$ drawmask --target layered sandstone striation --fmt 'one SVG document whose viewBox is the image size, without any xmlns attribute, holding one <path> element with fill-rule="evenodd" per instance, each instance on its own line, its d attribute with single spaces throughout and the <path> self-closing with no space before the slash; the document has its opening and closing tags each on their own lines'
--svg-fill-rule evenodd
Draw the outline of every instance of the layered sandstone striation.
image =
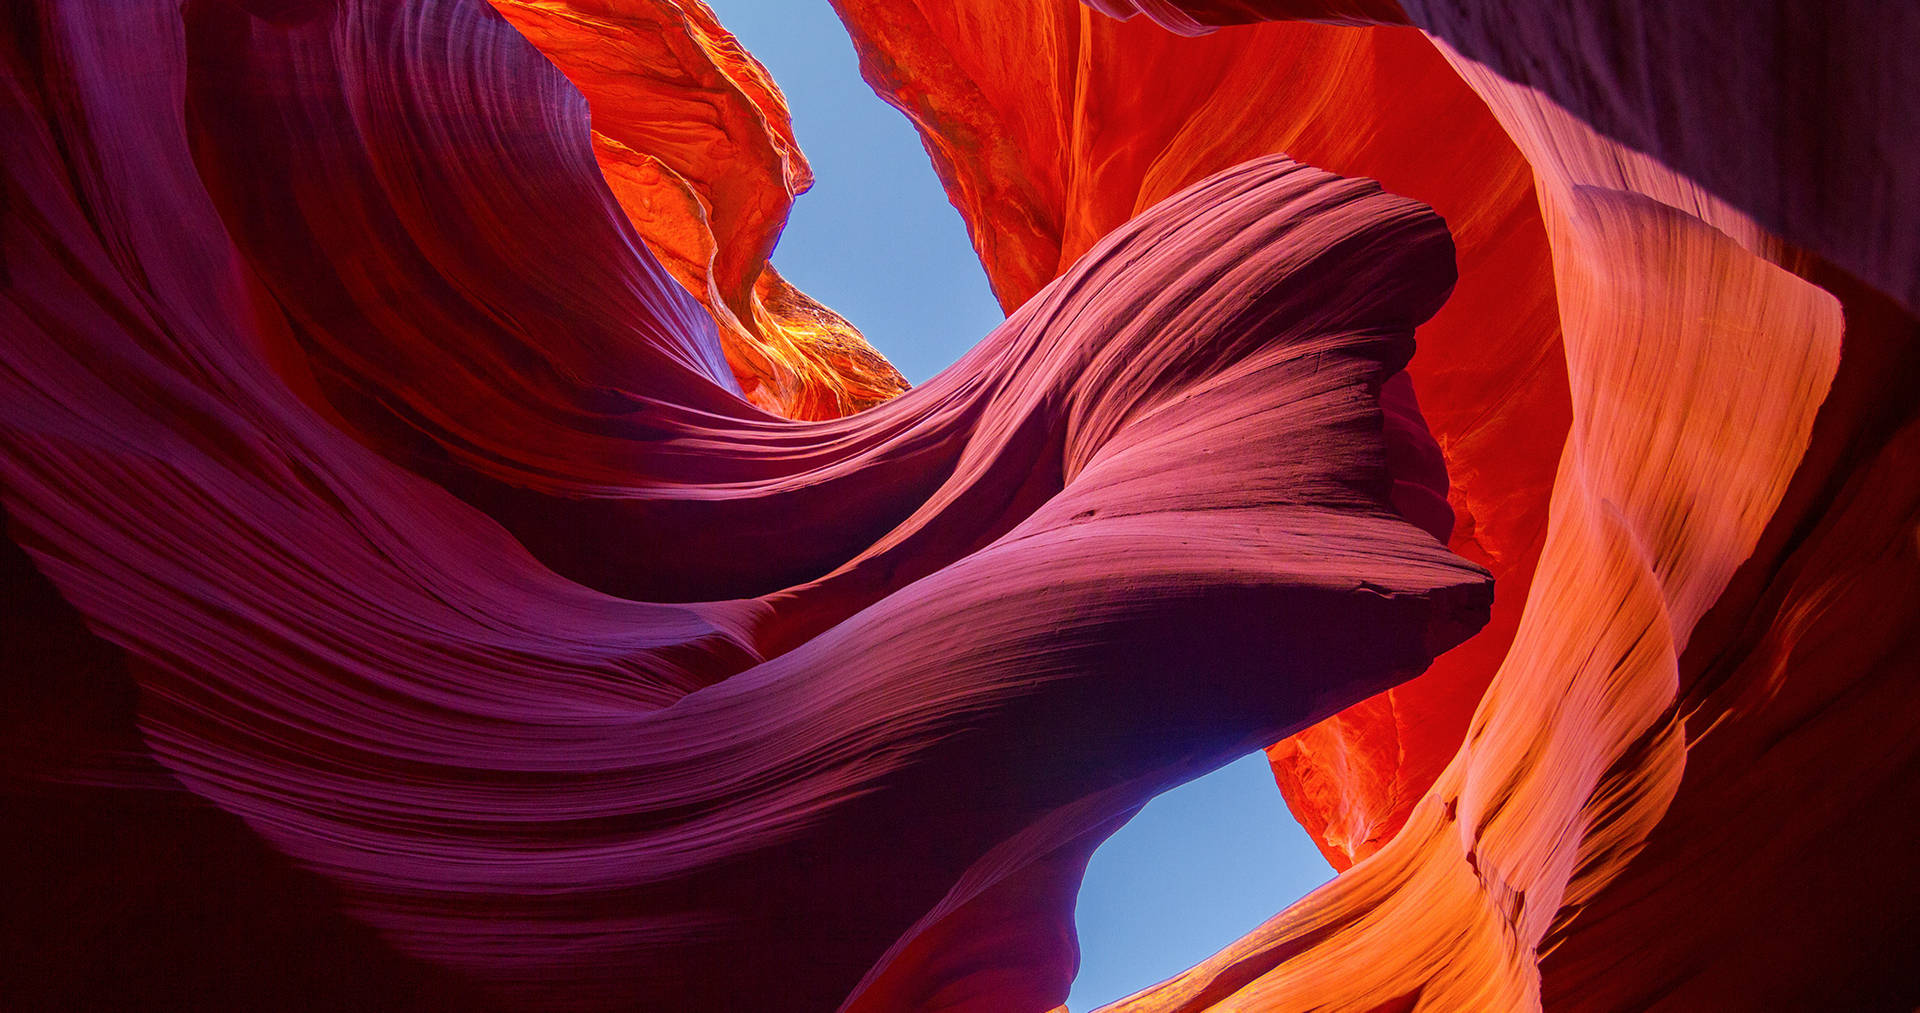
<svg viewBox="0 0 1920 1013">
<path fill-rule="evenodd" d="M 874 87 L 917 125 L 1010 319 L 953 368 L 911 392 L 846 322 L 782 282 L 766 260 L 807 173 L 776 86 L 697 0 L 150 0 L 112 6 L 33 0 L 0 18 L 0 504 L 4 504 L 0 837 L 9 870 L 4 995 L 31 1008 L 1054 1010 L 1073 975 L 1072 899 L 1089 853 L 1153 794 L 1263 745 L 1290 804 L 1342 875 L 1219 954 L 1114 1011 L 1910 1009 L 1920 993 L 1914 968 L 1920 756 L 1904 722 L 1920 657 L 1920 324 L 1914 319 L 1913 14 L 1869 5 L 1375 0 L 835 0 Z"/>
<path fill-rule="evenodd" d="M 1430 208 L 1362 181 L 1270 156 L 1194 181 L 1094 244 L 949 372 L 866 413 L 821 422 L 776 418 L 742 396 L 711 315 L 650 252 L 595 162 L 586 101 L 525 39 L 480 2 L 273 4 L 156 0 L 113 12 L 49 1 L 15 15 L 6 41 L 0 474 L 12 543 L 5 574 L 35 621 L 9 628 L 7 676 L 32 692 L 11 720 L 37 747 L 5 754 L 14 911 L 90 932 L 9 932 L 29 1006 L 648 1009 L 1051 1008 L 1072 976 L 1072 894 L 1089 850 L 1152 795 L 1411 676 L 1487 621 L 1490 579 L 1394 508 L 1441 500 L 1436 452 L 1397 376 L 1455 281 L 1453 241 Z M 98 892 L 122 862 L 138 892 Z"/>
<path fill-rule="evenodd" d="M 1290 805 L 1337 867 L 1345 868 L 1392 836 L 1458 748 L 1471 714 L 1513 636 L 1544 537 L 1549 496 L 1568 423 L 1568 398 L 1546 236 L 1526 162 L 1481 101 L 1419 33 L 1410 29 L 1362 31 L 1307 24 L 1268 24 L 1186 40 L 1141 21 L 1116 23 L 1067 0 L 1030 5 L 1013 14 L 995 0 L 953 3 L 841 0 L 840 7 L 874 87 L 917 123 L 1004 304 L 1016 306 L 1102 235 L 1191 181 L 1248 158 L 1279 151 L 1338 172 L 1377 177 L 1390 189 L 1427 202 L 1446 218 L 1457 243 L 1460 279 L 1446 307 L 1419 328 L 1419 352 L 1408 368 L 1426 424 L 1445 452 L 1450 517 L 1433 521 L 1456 552 L 1487 567 L 1498 579 L 1492 622 L 1475 640 L 1439 660 L 1427 674 L 1272 747 L 1271 754 Z"/>
</svg>

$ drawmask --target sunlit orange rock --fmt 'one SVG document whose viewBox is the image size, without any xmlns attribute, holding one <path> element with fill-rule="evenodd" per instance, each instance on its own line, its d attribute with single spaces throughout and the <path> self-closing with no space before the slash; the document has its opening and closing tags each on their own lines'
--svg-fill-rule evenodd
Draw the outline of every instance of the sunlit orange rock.
<svg viewBox="0 0 1920 1013">
<path fill-rule="evenodd" d="M 765 70 L 727 32 L 701 0 L 491 0 L 493 6 L 566 74 L 591 105 L 594 156 L 626 214 L 660 261 L 715 317 L 730 367 L 750 401 L 767 410 L 793 418 L 822 419 L 856 412 L 900 393 L 907 384 L 850 323 L 783 281 L 767 262 L 795 197 L 812 185 L 812 173 L 794 139 L 785 100 Z"/>
<path fill-rule="evenodd" d="M 1911 97 L 1884 48 L 1901 30 L 1863 41 L 1856 21 L 1826 38 L 1863 56 L 1797 70 L 1790 45 L 1740 47 L 1792 19 L 1747 28 L 1742 12 L 1667 11 L 1655 45 L 1689 89 L 1680 102 L 1634 89 L 1646 65 L 1598 28 L 1581 37 L 1534 9 L 1507 20 L 1421 2 L 1413 18 L 1584 103 L 1577 112 L 1433 43 L 1491 110 L 1538 180 L 1554 278 L 1528 284 L 1520 257 L 1496 269 L 1472 324 L 1507 321 L 1513 298 L 1541 292 L 1565 330 L 1566 360 L 1552 340 L 1550 369 L 1572 382 L 1520 384 L 1529 357 L 1449 338 L 1445 323 L 1474 289 L 1473 229 L 1448 213 L 1461 239 L 1462 278 L 1454 303 L 1423 328 L 1413 371 L 1454 480 L 1459 552 L 1488 536 L 1504 551 L 1480 557 L 1503 581 L 1493 626 L 1423 676 L 1273 748 L 1292 807 L 1337 866 L 1381 848 L 1416 801 L 1412 824 L 1386 851 L 1200 968 L 1117 1009 L 1525 1009 L 1547 996 L 1550 1009 L 1896 1008 L 1916 990 L 1894 943 L 1861 926 L 1900 926 L 1919 892 L 1903 870 L 1889 889 L 1846 879 L 1843 842 L 1864 835 L 1895 854 L 1913 852 L 1915 832 L 1856 811 L 1914 795 L 1911 752 L 1887 717 L 1915 655 L 1916 580 L 1911 437 L 1914 320 L 1900 307 L 1913 258 L 1902 258 L 1914 173 L 1900 174 L 1899 110 Z M 1426 118 L 1393 116 L 1462 83 L 1388 48 L 1398 30 L 1284 29 L 1332 38 L 1309 71 L 1262 47 L 1281 26 L 1204 33 L 1258 15 L 1365 21 L 1372 15 L 1338 4 L 1091 3 L 1121 16 L 1142 12 L 1193 42 L 1077 21 L 1066 4 L 993 17 L 985 5 L 902 5 L 842 3 L 874 84 L 919 124 L 1005 301 L 1157 183 L 1267 142 L 1326 166 L 1418 134 Z M 1363 169 L 1449 210 L 1433 180 L 1448 148 L 1427 141 Z M 1701 69 L 1730 65 L 1767 95 L 1823 73 L 1831 80 L 1787 102 L 1750 102 Z M 1732 203 L 1618 141 L 1649 136 L 1743 203 Z M 1740 26 L 1714 35 L 1720 63 L 1675 53 L 1681 21 Z M 1771 234 L 1754 212 L 1886 287 L 1890 300 Z M 1849 108 L 1770 135 L 1805 94 L 1852 96 Z M 1769 755 L 1785 740 L 1816 768 L 1852 772 L 1844 797 Z M 1501 669 L 1488 693 L 1422 693 L 1446 671 Z M 1457 439 L 1460 415 L 1504 414 L 1511 425 L 1480 448 Z M 1234 59 L 1258 50 L 1286 84 L 1263 89 Z M 1469 494 L 1478 485 L 1485 505 L 1530 516 L 1533 523 L 1481 524 Z M 1443 119 L 1452 128 L 1488 121 L 1470 94 Z M 1317 143 L 1316 124 L 1348 124 L 1343 146 Z M 1831 206 L 1804 189 L 1830 177 L 1843 189 Z M 1611 107 L 1593 96 L 1623 88 L 1638 104 Z M 1768 831 L 1801 815 L 1824 829 Z M 1878 697 L 1884 713 L 1832 700 Z M 1793 891 L 1793 911 L 1778 915 L 1776 889 Z M 1395 82 L 1420 82 L 1421 95 L 1391 95 Z M 1722 838 L 1741 855 L 1717 869 Z M 1501 605 L 1520 634 L 1503 640 Z"/>
<path fill-rule="evenodd" d="M 1498 578 L 1493 622 L 1421 677 L 1272 748 L 1271 755 L 1288 802 L 1334 864 L 1343 868 L 1393 834 L 1459 745 L 1467 721 L 1515 629 L 1545 531 L 1547 497 L 1567 426 L 1567 398 L 1546 242 L 1527 165 L 1479 100 L 1419 33 L 1410 29 L 1360 30 L 1305 24 L 1267 24 L 1190 39 L 1169 34 L 1145 20 L 1114 22 L 1069 0 L 1050 0 L 1013 9 L 995 0 L 895 2 L 844 0 L 839 5 L 872 84 L 919 126 L 1003 304 L 1017 306 L 1098 238 L 1182 185 L 1246 158 L 1278 150 L 1335 171 L 1373 176 L 1393 190 L 1430 202 L 1448 221 L 1459 250 L 1460 280 L 1447 306 L 1419 330 L 1420 351 L 1410 367 L 1423 413 L 1446 458 L 1455 518 L 1451 548 L 1489 568 Z"/>
<path fill-rule="evenodd" d="M 1912 804 L 1912 756 L 1895 721 L 1901 673 L 1914 665 L 1917 573 L 1912 395 L 1914 321 L 1899 305 L 1781 241 L 1696 183 L 1600 134 L 1544 96 L 1448 54 L 1493 108 L 1540 176 L 1569 355 L 1575 424 L 1554 494 L 1555 526 L 1519 635 L 1456 761 L 1391 848 L 1201 967 L 1116 1009 L 1528 1008 L 1546 997 L 1549 1009 L 1905 1008 L 1917 987 L 1900 955 L 1916 887 L 1903 868 L 1886 885 L 1844 872 L 1862 837 L 1896 855 L 1914 850 L 1913 829 L 1861 812 Z M 1904 275 L 1881 223 L 1840 240 L 1806 200 L 1762 209 L 1777 220 L 1815 222 L 1795 239 L 1848 253 L 1899 296 Z M 1377 790 L 1361 736 L 1359 748 L 1325 750 L 1319 772 L 1330 793 Z M 1792 134 L 1792 161 L 1745 163 L 1692 146 L 1717 179 L 1748 164 L 1781 165 L 1780 194 L 1820 177 Z M 1882 145 L 1897 117 L 1868 105 L 1821 119 L 1827 129 Z M 1900 199 L 1883 161 L 1866 160 L 1848 192 Z M 1424 714 L 1393 715 L 1380 699 L 1335 720 L 1420 727 Z M 1885 80 L 1885 58 L 1833 65 L 1846 80 Z M 1542 62 L 1557 83 L 1580 77 L 1579 59 Z M 1448 402 L 1423 390 L 1423 409 L 1440 418 Z M 1283 750 L 1342 733 L 1326 724 Z M 1168 27 L 1190 30 L 1223 20 L 1173 18 Z M 1634 74 L 1631 58 L 1598 73 Z M 1169 4 L 1124 5 L 1151 14 Z"/>
<path fill-rule="evenodd" d="M 1269 21 L 1295 20 L 1337 24 L 1403 24 L 1407 17 L 1397 0 L 1087 0 L 1087 6 L 1122 19 L 1144 14 L 1170 30 L 1183 34 L 1201 35 L 1215 27 Z"/>
<path fill-rule="evenodd" d="M 1543 171 L 1574 401 L 1574 427 L 1555 494 L 1554 521 L 1521 630 L 1474 721 L 1467 743 L 1399 837 L 1376 856 L 1233 948 L 1236 961 L 1274 954 L 1241 994 L 1275 1010 L 1420 999 L 1443 1008 L 1527 1009 L 1541 1001 L 1536 954 L 1626 868 L 1677 792 L 1685 769 L 1686 729 L 1675 709 L 1680 658 L 1695 627 L 1754 548 L 1794 474 L 1838 359 L 1841 318 L 1833 297 L 1763 260 L 1700 219 L 1630 189 L 1624 178 L 1546 162 Z M 1198 1009 L 1193 999 L 1228 970 L 1226 955 L 1119 1008 L 1133 1010 Z M 1687 184 L 1646 164 L 1632 176 L 1679 200 Z M 1618 155 L 1589 137 L 1561 135 L 1600 154 Z"/>
</svg>

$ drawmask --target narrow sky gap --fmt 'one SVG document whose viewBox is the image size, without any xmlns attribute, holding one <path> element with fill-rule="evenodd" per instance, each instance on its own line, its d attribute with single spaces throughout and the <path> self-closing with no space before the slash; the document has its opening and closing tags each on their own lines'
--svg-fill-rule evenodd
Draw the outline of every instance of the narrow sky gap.
<svg viewBox="0 0 1920 1013">
<path fill-rule="evenodd" d="M 876 97 L 859 76 L 857 57 L 827 0 L 708 0 L 724 25 L 766 66 L 788 99 L 798 140 L 815 171 L 816 186 L 798 199 L 773 259 L 780 271 L 802 289 L 844 315 L 915 384 L 949 365 L 1003 319 L 957 212 L 951 207 L 911 124 Z M 1080 1013 L 1144 988 L 1205 958 L 1326 880 L 1333 873 L 1284 805 L 1263 756 L 1255 753 L 1156 799 L 1099 850 L 1092 861 L 1075 911 L 1083 960 L 1068 1005 Z"/>
<path fill-rule="evenodd" d="M 816 175 L 815 186 L 797 199 L 772 261 L 784 277 L 852 322 L 913 383 L 920 384 L 951 364 L 1004 319 L 966 234 L 964 222 L 948 200 L 915 131 L 905 117 L 879 99 L 860 77 L 856 52 L 827 0 L 721 0 L 708 5 L 770 73 L 789 100 L 796 136 Z"/>
</svg>

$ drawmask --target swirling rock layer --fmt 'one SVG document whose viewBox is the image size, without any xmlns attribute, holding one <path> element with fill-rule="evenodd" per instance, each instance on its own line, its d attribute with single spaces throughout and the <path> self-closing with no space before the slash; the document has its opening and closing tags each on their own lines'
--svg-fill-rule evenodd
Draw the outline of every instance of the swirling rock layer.
<svg viewBox="0 0 1920 1013">
<path fill-rule="evenodd" d="M 15 544 L 7 572 L 36 628 L 10 631 L 8 670 L 35 705 L 12 719 L 38 748 L 7 753 L 6 791 L 28 916 L 106 926 L 116 939 L 168 921 L 189 890 L 179 866 L 232 868 L 232 894 L 194 897 L 197 938 L 125 958 L 88 936 L 9 932 L 33 1006 L 621 1009 L 1047 1008 L 1072 976 L 1072 889 L 1091 846 L 1154 793 L 1413 675 L 1487 620 L 1489 579 L 1393 508 L 1437 499 L 1431 444 L 1394 378 L 1454 281 L 1453 246 L 1438 216 L 1375 185 L 1268 157 L 1195 182 L 1100 241 L 941 378 L 856 417 L 816 423 L 773 418 L 742 399 L 711 317 L 649 253 L 601 177 L 580 94 L 503 20 L 472 2 L 252 4 L 156 0 L 103 11 L 51 1 L 12 14 L 6 44 L 0 482 Z M 74 895 L 115 863 L 136 864 L 137 895 Z M 297 985 L 259 963 L 298 949 Z"/>
<path fill-rule="evenodd" d="M 1335 171 L 1379 178 L 1391 189 L 1428 202 L 1447 219 L 1457 242 L 1460 280 L 1446 307 L 1419 329 L 1420 353 L 1408 367 L 1424 421 L 1445 452 L 1446 503 L 1402 504 L 1498 579 L 1493 618 L 1486 630 L 1420 677 L 1273 747 L 1271 754 L 1290 805 L 1336 866 L 1344 868 L 1392 836 L 1458 748 L 1470 716 L 1513 636 L 1545 533 L 1549 495 L 1568 425 L 1568 402 L 1547 241 L 1526 163 L 1481 101 L 1419 33 L 1408 29 L 1367 32 L 1305 24 L 1270 24 L 1193 39 L 1171 36 L 1142 21 L 1117 24 L 1066 0 L 1008 9 L 996 0 L 951 3 L 844 0 L 839 4 L 874 86 L 918 124 L 951 196 L 971 224 L 976 247 L 1003 302 L 1016 306 L 1101 236 L 1182 186 L 1245 159 L 1280 151 Z"/>
<path fill-rule="evenodd" d="M 1637 1009 L 1910 1008 L 1920 987 L 1900 952 L 1913 946 L 1916 893 L 1905 873 L 1851 878 L 1841 870 L 1860 852 L 1911 853 L 1912 829 L 1859 814 L 1914 795 L 1913 758 L 1890 715 L 1915 654 L 1916 522 L 1911 443 L 1914 320 L 1902 244 L 1913 232 L 1908 195 L 1905 67 L 1891 51 L 1917 37 L 1904 12 L 1592 3 L 1568 11 L 1414 2 L 1406 10 L 1489 107 L 1533 167 L 1551 248 L 1574 420 L 1552 493 L 1551 524 L 1517 635 L 1458 752 L 1396 840 L 1373 859 L 1193 971 L 1115 1009 Z M 1214 4 L 1097 4 L 1190 34 L 1230 21 Z M 1273 16 L 1347 18 L 1346 5 L 1277 5 Z M 1366 780 L 1331 762 L 1323 777 L 1339 785 Z M 1429 394 L 1422 407 L 1443 419 L 1448 400 Z M 1794 244 L 1857 271 L 1866 286 Z M 1197 109 L 1194 132 L 1224 114 Z M 1794 25 L 1819 19 L 1810 45 Z M 1299 115 L 1341 118 L 1337 106 Z"/>
<path fill-rule="evenodd" d="M 1882 9 L 1584 0 L 1563 10 L 1484 2 L 838 0 L 870 80 L 918 126 L 1010 318 L 956 367 L 911 393 L 846 323 L 783 284 L 764 261 L 807 172 L 773 83 L 694 0 L 148 0 L 105 7 L 43 0 L 6 14 L 0 267 L 0 490 L 10 534 L 0 643 L 6 998 L 28 1008 L 1049 1010 L 1073 974 L 1072 895 L 1090 851 L 1153 793 L 1267 743 L 1288 801 L 1343 875 L 1213 958 L 1115 1010 L 1912 1009 L 1919 891 L 1909 856 L 1920 769 L 1905 720 L 1920 649 L 1920 448 L 1913 280 L 1911 14 Z"/>
</svg>

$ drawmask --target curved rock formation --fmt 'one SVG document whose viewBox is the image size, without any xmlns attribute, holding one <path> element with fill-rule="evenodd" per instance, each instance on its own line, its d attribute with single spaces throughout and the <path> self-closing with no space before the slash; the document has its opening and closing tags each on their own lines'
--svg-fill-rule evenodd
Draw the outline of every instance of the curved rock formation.
<svg viewBox="0 0 1920 1013">
<path fill-rule="evenodd" d="M 37 891 L 93 881 L 90 859 L 155 860 L 145 843 L 89 838 L 163 813 L 180 860 L 246 863 L 245 897 L 201 900 L 208 952 L 220 996 L 175 993 L 155 965 L 134 982 L 97 972 L 112 957 L 69 937 L 9 939 L 38 971 L 13 994 L 47 1006 L 260 1005 L 288 999 L 244 963 L 311 936 L 301 973 L 327 1002 L 367 1008 L 897 1008 L 935 1001 L 1048 1008 L 1067 990 L 1072 889 L 1090 847 L 1154 793 L 1416 673 L 1486 621 L 1489 580 L 1391 507 L 1437 500 L 1431 443 L 1390 382 L 1454 281 L 1453 246 L 1438 216 L 1377 186 L 1268 157 L 1194 183 L 1108 236 L 941 378 L 857 417 L 817 423 L 774 419 L 741 399 L 710 320 L 649 254 L 599 175 L 580 97 L 516 32 L 475 1 L 274 5 L 156 0 L 114 14 L 48 1 L 13 17 L 6 47 L 0 482 L 15 544 L 8 575 L 48 628 L 29 632 L 27 686 L 83 673 L 118 701 L 92 712 L 59 687 L 35 689 L 42 751 L 8 760 L 10 826 L 82 846 L 23 849 L 24 911 L 115 926 L 164 924 L 177 878 L 127 902 Z"/>
<path fill-rule="evenodd" d="M 1914 319 L 1902 307 L 1768 233 L 1743 208 L 1903 299 L 1911 218 L 1896 211 L 1915 177 L 1900 173 L 1905 71 L 1886 40 L 1916 36 L 1900 16 L 1856 37 L 1872 20 L 1844 7 L 1818 46 L 1784 42 L 1796 19 L 1666 6 L 1638 51 L 1612 30 L 1631 3 L 1584 5 L 1578 17 L 1493 11 L 1494 5 L 1408 5 L 1415 21 L 1520 79 L 1519 85 L 1440 44 L 1524 152 L 1541 185 L 1572 388 L 1573 427 L 1554 490 L 1553 525 L 1520 629 L 1459 753 L 1388 850 L 1200 967 L 1115 1009 L 1528 1009 L 1637 1009 L 1908 1008 L 1920 987 L 1900 953 L 1913 944 L 1916 891 L 1904 874 L 1849 879 L 1841 870 L 1860 849 L 1910 854 L 1915 842 L 1906 821 L 1876 822 L 1856 809 L 1914 797 L 1913 757 L 1890 714 L 1916 653 L 1915 493 L 1910 474 Z M 1141 4 L 1106 10 L 1147 13 L 1179 33 L 1229 21 L 1212 5 Z M 1593 129 L 1581 115 L 1696 172 L 1714 192 Z M 1186 129 L 1206 138 L 1242 114 L 1196 106 Z M 1837 94 L 1856 101 L 1806 117 L 1816 130 L 1789 129 L 1797 105 Z M 1296 112 L 1284 96 L 1263 109 L 1294 117 L 1368 121 L 1333 105 Z M 1319 775 L 1352 794 L 1371 780 L 1334 758 Z M 1584 101 L 1573 114 L 1525 81 Z M 1345 8 L 1315 5 L 1283 15 L 1342 17 Z M 1343 839 L 1307 818 L 1336 859 Z M 1427 395 L 1428 416 L 1444 419 L 1448 400 Z M 1674 48 L 1702 39 L 1718 59 Z M 1622 89 L 1639 100 L 1595 107 Z M 1746 112 L 1716 122 L 1708 106 Z M 1081 45 L 1083 66 L 1108 55 Z"/>
<path fill-rule="evenodd" d="M 1547 244 L 1526 163 L 1483 104 L 1425 39 L 1412 30 L 1353 31 L 1308 24 L 1272 24 L 1195 39 L 1175 38 L 1147 23 L 1115 24 L 1067 0 L 1029 5 L 1014 17 L 996 0 L 841 0 L 840 6 L 874 86 L 918 124 L 1003 303 L 1016 306 L 1101 236 L 1180 187 L 1245 159 L 1279 151 L 1337 172 L 1380 178 L 1389 189 L 1428 202 L 1448 220 L 1459 250 L 1460 280 L 1448 304 L 1419 330 L 1420 353 L 1409 366 L 1426 422 L 1446 453 L 1451 517 L 1451 548 L 1495 573 L 1497 594 L 1490 627 L 1424 675 L 1275 746 L 1270 752 L 1289 803 L 1336 867 L 1345 867 L 1393 835 L 1457 749 L 1475 706 L 1514 634 L 1546 528 L 1547 504 L 1566 431 L 1568 404 Z"/>
<path fill-rule="evenodd" d="M 764 262 L 806 171 L 774 85 L 696 0 L 138 0 L 112 6 L 33 0 L 0 17 L 0 493 L 11 543 L 0 557 L 0 852 L 9 870 L 0 997 L 27 1008 L 1048 1010 L 1073 976 L 1072 896 L 1092 848 L 1156 792 L 1267 743 L 1287 799 L 1343 875 L 1210 960 L 1113 1010 L 1908 1010 L 1920 995 L 1915 969 L 1920 757 L 1904 724 L 1920 654 L 1920 334 L 1913 283 L 1912 14 L 1851 4 L 1805 7 L 1586 0 L 1552 9 L 1473 2 L 837 0 L 873 83 L 917 124 L 1011 317 L 958 365 L 911 393 L 841 320 L 783 284 Z"/>
<path fill-rule="evenodd" d="M 1086 0 L 1090 6 L 1121 18 L 1145 15 L 1171 32 L 1198 36 L 1223 25 L 1293 19 L 1348 24 L 1413 24 L 1505 80 L 1538 91 L 1605 137 L 1666 165 L 1731 203 L 1765 228 L 1823 256 L 1915 311 L 1920 311 L 1920 251 L 1909 224 L 1920 205 L 1920 179 L 1906 169 L 1920 152 L 1909 125 L 1920 117 L 1920 69 L 1905 55 L 1920 31 L 1920 8 L 1861 0 L 1807 4 L 1776 0 L 1757 5 L 1729 0 L 1694 0 L 1657 4 L 1636 0 L 1580 0 L 1552 6 L 1500 0 Z"/>
<path fill-rule="evenodd" d="M 793 137 L 785 101 L 769 76 L 698 0 L 490 0 L 494 6 L 577 86 L 592 108 L 593 154 L 616 198 L 653 254 L 714 316 L 730 366 L 749 401 L 770 412 L 795 418 L 826 419 L 866 409 L 907 389 L 904 379 L 841 317 L 785 282 L 767 262 L 794 198 L 811 186 L 812 174 Z"/>
</svg>

